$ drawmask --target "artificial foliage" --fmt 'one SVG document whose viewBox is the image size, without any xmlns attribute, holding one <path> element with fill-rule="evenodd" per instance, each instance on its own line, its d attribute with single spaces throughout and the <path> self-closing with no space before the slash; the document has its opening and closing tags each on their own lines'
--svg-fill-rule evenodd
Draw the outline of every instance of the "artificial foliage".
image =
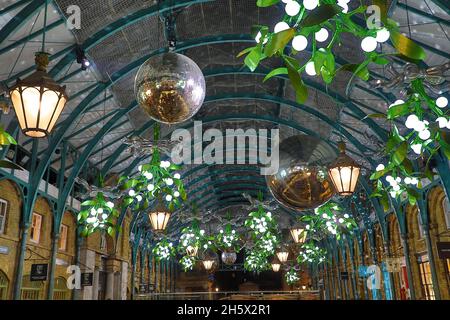
<svg viewBox="0 0 450 320">
<path fill-rule="evenodd" d="M 249 240 L 252 244 L 251 248 L 247 248 L 246 252 L 247 256 L 244 265 L 245 269 L 249 271 L 258 272 L 268 269 L 270 266 L 268 258 L 274 254 L 279 242 L 278 235 L 278 230 L 277 223 L 271 212 L 266 211 L 262 205 L 259 205 L 256 211 L 250 212 L 247 220 L 245 221 L 244 226 L 249 229 L 248 234 Z M 258 197 L 262 203 L 262 194 L 260 193 Z"/>
<path fill-rule="evenodd" d="M 135 211 L 145 211 L 156 201 L 164 204 L 167 209 L 171 212 L 180 207 L 181 203 L 187 198 L 181 176 L 178 172 L 182 167 L 174 164 L 169 161 L 161 160 L 160 152 L 157 147 L 153 147 L 152 156 L 150 162 L 143 165 L 139 166 L 139 172 L 137 176 L 132 178 L 123 176 L 119 180 L 119 188 L 126 191 L 123 201 L 124 206 L 129 206 Z M 158 142 L 160 129 L 159 125 L 155 125 L 154 132 L 154 140 Z"/>
<path fill-rule="evenodd" d="M 356 221 L 347 213 L 343 209 L 337 202 L 330 201 L 315 209 L 313 214 L 306 214 L 299 219 L 302 223 L 306 224 L 305 228 L 308 232 L 310 238 L 317 240 L 330 236 L 340 240 L 343 234 L 348 234 L 358 228 Z"/>
<path fill-rule="evenodd" d="M 208 238 L 205 234 L 205 230 L 201 230 L 199 226 L 199 220 L 194 219 L 191 226 L 182 229 L 181 234 L 178 245 L 178 249 L 179 253 L 183 254 L 187 254 L 190 248 L 197 248 L 197 250 L 203 247 L 204 243 L 207 242 Z"/>
<path fill-rule="evenodd" d="M 163 261 L 167 261 L 176 256 L 176 250 L 172 242 L 171 242 L 167 239 L 164 238 L 158 241 L 154 247 L 153 246 L 152 252 L 155 257 L 156 262 Z"/>
<path fill-rule="evenodd" d="M 415 204 L 419 196 L 417 190 L 422 188 L 422 179 L 427 178 L 432 182 L 434 174 L 430 165 L 432 160 L 438 153 L 442 153 L 446 158 L 450 160 L 450 142 L 448 138 L 448 131 L 450 124 L 448 101 L 444 96 L 433 97 L 429 94 L 424 85 L 424 79 L 414 79 L 407 89 L 407 99 L 403 100 L 397 100 L 390 105 L 384 118 L 390 123 L 391 130 L 384 151 L 386 162 L 378 165 L 375 172 L 371 175 L 371 179 L 375 181 L 376 186 L 372 196 L 379 198 L 386 211 L 389 209 L 389 197 L 402 200 L 402 196 L 406 196 L 411 205 Z M 421 165 L 413 163 L 419 159 L 423 160 Z"/>
<path fill-rule="evenodd" d="M 195 257 L 187 256 L 183 256 L 179 261 L 179 262 L 182 267 L 184 272 L 192 271 L 194 267 L 196 262 L 196 258 Z"/>
<path fill-rule="evenodd" d="M 315 264 L 319 264 L 325 261 L 327 251 L 323 248 L 320 247 L 315 241 L 311 240 L 311 241 L 306 242 L 301 246 L 299 254 L 297 257 L 297 262 L 300 264 L 306 263 Z"/>
<path fill-rule="evenodd" d="M 17 145 L 17 143 L 15 139 L 7 132 L 6 132 L 2 126 L 0 126 L 0 151 L 4 149 L 2 148 L 8 146 L 13 145 Z M 0 162 L 0 168 L 11 169 L 19 170 L 23 170 L 24 169 L 20 166 L 6 159 L 1 159 Z"/>
<path fill-rule="evenodd" d="M 296 283 L 300 280 L 300 278 L 297 271 L 296 271 L 294 267 L 291 267 L 285 274 L 285 278 L 286 282 L 288 285 L 292 285 Z"/>
<path fill-rule="evenodd" d="M 102 192 L 98 192 L 94 198 L 85 201 L 81 203 L 81 210 L 78 215 L 77 219 L 81 229 L 81 235 L 87 236 L 98 230 L 106 230 L 110 235 L 114 235 L 116 231 L 115 223 L 117 218 L 119 217 L 119 212 L 114 203 L 107 198 L 105 196 Z"/>
<path fill-rule="evenodd" d="M 238 253 L 242 247 L 242 241 L 240 236 L 235 229 L 234 230 L 231 223 L 227 223 L 224 227 L 220 229 L 215 238 L 215 245 L 219 250 L 229 252 L 234 252 Z M 228 219 L 231 220 L 231 215 L 228 213 Z"/>
<path fill-rule="evenodd" d="M 426 58 L 424 50 L 408 38 L 400 33 L 398 25 L 386 17 L 387 8 L 382 1 L 374 1 L 374 5 L 380 5 L 381 15 L 379 20 L 368 28 L 365 17 L 367 6 L 360 6 L 352 11 L 348 11 L 348 1 L 342 0 L 327 0 L 283 1 L 282 5 L 279 0 L 257 0 L 257 6 L 262 7 L 268 7 L 278 5 L 284 6 L 286 14 L 275 26 L 260 25 L 254 26 L 252 32 L 255 37 L 256 45 L 242 51 L 238 56 L 245 56 L 244 63 L 251 71 L 255 71 L 261 62 L 270 58 L 278 58 L 283 65 L 269 72 L 264 81 L 276 76 L 287 75 L 296 93 L 297 102 L 304 103 L 308 97 L 308 90 L 302 79 L 305 73 L 312 76 L 318 75 L 326 84 L 332 83 L 338 72 L 349 72 L 353 73 L 352 79 L 358 77 L 365 81 L 370 79 L 368 65 L 372 63 L 384 65 L 390 62 L 386 57 L 394 55 L 416 60 L 420 60 Z M 354 64 L 337 65 L 335 55 L 335 48 L 342 45 L 342 36 L 346 33 L 358 38 L 361 43 L 361 49 L 364 53 L 364 60 Z M 384 43 L 390 39 L 397 52 L 386 54 L 380 54 L 375 51 L 379 43 Z M 309 59 L 298 60 L 297 53 L 308 50 Z"/>
</svg>

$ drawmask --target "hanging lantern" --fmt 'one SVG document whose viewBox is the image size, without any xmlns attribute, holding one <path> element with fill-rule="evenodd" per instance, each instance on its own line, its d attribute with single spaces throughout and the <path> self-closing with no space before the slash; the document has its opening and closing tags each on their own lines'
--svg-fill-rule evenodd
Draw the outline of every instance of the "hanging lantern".
<svg viewBox="0 0 450 320">
<path fill-rule="evenodd" d="M 290 232 L 293 239 L 296 244 L 303 244 L 305 241 L 307 236 L 307 232 L 305 229 L 298 227 L 294 227 L 290 229 Z"/>
<path fill-rule="evenodd" d="M 187 255 L 191 257 L 195 257 L 197 254 L 198 250 L 198 246 L 188 246 L 186 249 L 186 251 Z"/>
<path fill-rule="evenodd" d="M 35 72 L 23 80 L 18 79 L 16 83 L 10 90 L 10 95 L 13 106 L 21 128 L 24 134 L 30 137 L 37 138 L 42 138 L 48 136 L 51 132 L 67 102 L 68 98 L 65 92 L 65 86 L 61 86 L 53 80 L 46 71 L 49 63 L 48 53 L 43 52 L 38 52 L 35 59 L 37 69 Z"/>
<path fill-rule="evenodd" d="M 203 257 L 202 262 L 204 267 L 206 271 L 211 271 L 213 267 L 217 260 L 217 254 L 210 249 L 208 249 L 203 253 Z"/>
<path fill-rule="evenodd" d="M 136 99 L 139 105 L 153 120 L 167 124 L 174 124 L 184 122 L 191 118 L 198 112 L 202 105 L 206 94 L 206 88 L 205 79 L 201 70 L 196 63 L 186 56 L 176 53 L 171 52 L 161 55 L 155 56 L 147 60 L 139 69 L 135 81 L 135 89 Z"/>
<path fill-rule="evenodd" d="M 279 263 L 272 263 L 271 266 L 272 266 L 272 270 L 275 272 L 279 272 L 281 267 L 281 264 Z"/>
<path fill-rule="evenodd" d="M 149 213 L 149 218 L 152 228 L 154 232 L 163 232 L 166 228 L 171 215 L 171 214 L 162 204 L 161 206 L 161 201 L 157 201 L 159 203 L 154 210 Z"/>
<path fill-rule="evenodd" d="M 289 255 L 289 251 L 284 249 L 277 251 L 276 255 L 277 255 L 278 258 L 281 263 L 286 263 L 288 259 Z"/>
<path fill-rule="evenodd" d="M 329 175 L 338 193 L 342 196 L 348 196 L 352 195 L 356 187 L 357 182 L 360 174 L 361 166 L 359 165 L 351 158 L 345 153 L 346 147 L 344 142 L 339 142 L 338 146 L 340 151 L 338 158 L 330 165 L 329 170 Z"/>
</svg>

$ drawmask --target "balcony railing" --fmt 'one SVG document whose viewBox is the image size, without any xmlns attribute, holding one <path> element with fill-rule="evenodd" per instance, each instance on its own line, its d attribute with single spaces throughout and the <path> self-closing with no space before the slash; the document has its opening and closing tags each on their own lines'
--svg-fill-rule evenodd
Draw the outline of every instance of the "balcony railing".
<svg viewBox="0 0 450 320">
<path fill-rule="evenodd" d="M 135 300 L 319 300 L 321 299 L 319 291 L 305 290 L 300 291 L 257 291 L 243 292 L 239 291 L 221 292 L 197 292 L 157 293 L 139 294 L 135 295 Z"/>
</svg>

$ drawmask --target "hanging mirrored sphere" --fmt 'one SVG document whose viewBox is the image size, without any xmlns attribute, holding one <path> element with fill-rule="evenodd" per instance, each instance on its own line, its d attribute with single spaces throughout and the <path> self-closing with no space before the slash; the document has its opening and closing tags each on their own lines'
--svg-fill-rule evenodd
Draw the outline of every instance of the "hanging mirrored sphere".
<svg viewBox="0 0 450 320">
<path fill-rule="evenodd" d="M 206 86 L 204 77 L 201 70 L 195 62 L 186 56 L 170 52 L 150 58 L 141 66 L 136 76 L 135 83 L 135 92 L 137 101 L 139 105 L 153 120 L 167 124 L 174 124 L 183 122 L 191 118 L 198 112 L 202 105 L 206 94 Z"/>
<path fill-rule="evenodd" d="M 223 251 L 221 255 L 222 262 L 227 265 L 232 265 L 236 262 L 237 258 L 237 256 L 236 252 L 229 252 Z"/>
<path fill-rule="evenodd" d="M 313 209 L 327 202 L 335 193 L 335 189 L 328 175 L 327 167 L 336 157 L 336 152 L 326 143 L 314 137 L 303 135 L 299 135 L 290 137 L 282 141 L 279 147 L 279 169 L 276 175 L 266 176 L 266 181 L 270 191 L 276 200 L 282 205 L 286 207 L 297 211 L 301 211 Z"/>
</svg>

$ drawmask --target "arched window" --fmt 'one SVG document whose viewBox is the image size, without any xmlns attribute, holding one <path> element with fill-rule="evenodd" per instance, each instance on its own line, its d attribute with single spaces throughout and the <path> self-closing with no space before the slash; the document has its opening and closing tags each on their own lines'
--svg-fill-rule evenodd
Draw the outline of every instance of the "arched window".
<svg viewBox="0 0 450 320">
<path fill-rule="evenodd" d="M 445 220 L 447 228 L 448 229 L 450 229 L 450 205 L 449 201 L 447 197 L 444 197 L 443 201 L 442 202 L 442 206 Z"/>
<path fill-rule="evenodd" d="M 5 274 L 0 270 L 0 300 L 6 300 L 8 296 L 8 286 L 9 282 Z"/>
<path fill-rule="evenodd" d="M 24 277 L 23 275 L 21 294 L 21 300 L 39 300 L 43 299 L 43 293 L 44 285 L 43 281 L 31 281 L 30 279 L 30 275 L 25 275 Z"/>
<path fill-rule="evenodd" d="M 70 298 L 70 291 L 67 287 L 67 283 L 66 279 L 62 277 L 59 277 L 55 279 L 53 300 L 69 300 Z"/>
</svg>

